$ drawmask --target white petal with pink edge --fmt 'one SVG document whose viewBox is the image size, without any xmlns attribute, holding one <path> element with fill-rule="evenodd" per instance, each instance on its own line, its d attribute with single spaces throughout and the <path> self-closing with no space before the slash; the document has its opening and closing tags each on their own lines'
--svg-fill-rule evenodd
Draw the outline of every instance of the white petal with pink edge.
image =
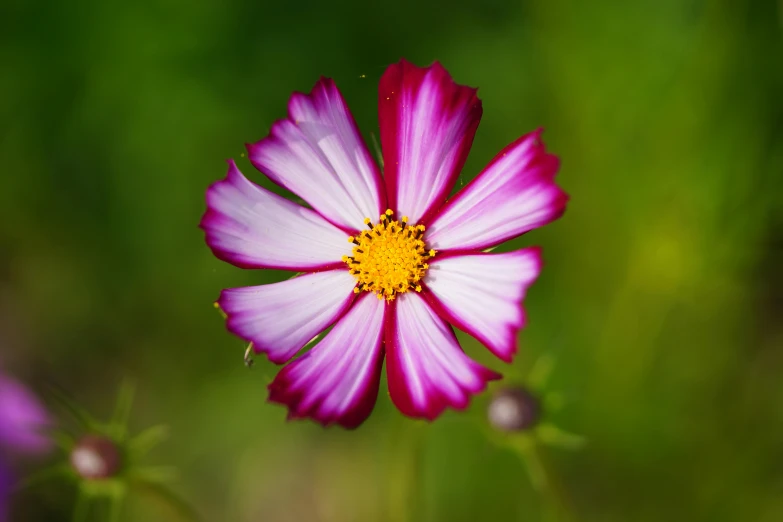
<svg viewBox="0 0 783 522">
<path fill-rule="evenodd" d="M 443 202 L 450 192 L 469 152 L 482 112 L 481 102 L 476 95 L 476 89 L 456 84 L 446 70 L 437 62 L 426 68 L 419 68 L 404 60 L 388 68 L 381 79 L 379 89 L 379 119 L 389 206 L 397 211 L 400 217 L 407 215 L 411 224 L 420 222 Z"/>
<path fill-rule="evenodd" d="M 321 79 L 309 95 L 296 93 L 290 98 L 288 119 L 276 122 L 267 138 L 248 146 L 249 158 L 257 168 L 275 182 L 300 196 L 329 221 L 346 230 L 354 230 L 362 227 L 364 218 L 376 219 L 384 209 L 385 199 L 382 190 L 379 171 L 359 133 L 352 115 L 333 81 L 329 79 Z"/>
<path fill-rule="evenodd" d="M 218 303 L 227 316 L 227 327 L 231 332 L 244 339 L 252 342 L 257 353 L 265 353 L 272 362 L 279 364 L 285 363 L 318 334 L 337 320 L 349 306 L 354 296 L 355 278 L 343 269 L 323 272 L 304 274 L 282 282 L 258 286 L 223 290 Z"/>
<path fill-rule="evenodd" d="M 460 255 L 432 260 L 424 281 L 431 296 L 433 305 L 439 313 L 457 327 L 477 338 L 502 360 L 510 362 L 517 349 L 519 330 L 525 325 L 526 319 L 521 303 L 528 288 L 538 276 L 541 266 L 540 248 L 533 247 L 508 253 Z"/>
<path fill-rule="evenodd" d="M 437 250 L 460 249 L 484 249 L 539 227 L 557 218 L 563 213 L 568 197 L 553 180 L 559 165 L 557 157 L 546 153 L 538 130 L 521 138 L 504 149 L 482 172 L 479 176 L 448 201 L 428 225 L 425 239 L 431 247 Z"/>
<path fill-rule="evenodd" d="M 324 425 L 336 423 L 348 428 L 356 428 L 369 416 L 376 402 L 383 360 L 382 335 L 387 306 L 385 301 L 379 300 L 372 294 L 365 293 L 356 299 L 352 307 L 319 344 L 300 358 L 287 365 L 269 386 L 270 401 L 287 405 L 289 409 L 289 418 L 311 418 Z"/>
<path fill-rule="evenodd" d="M 447 406 L 462 410 L 468 405 L 470 396 L 485 389 L 487 381 L 497 379 L 501 376 L 471 360 L 462 350 L 450 326 L 444 322 L 418 294 L 410 292 L 398 296 L 394 303 L 395 315 L 392 327 L 387 330 L 387 370 L 391 399 L 404 415 L 432 420 L 439 416 Z"/>
<path fill-rule="evenodd" d="M 207 243 L 217 257 L 242 268 L 272 268 L 300 271 L 320 269 L 339 266 L 343 255 L 350 255 L 352 249 L 345 233 L 325 220 L 314 211 L 307 209 L 252 183 L 243 176 L 233 161 L 229 161 L 228 177 L 211 185 L 207 192 L 207 210 L 199 226 L 205 230 Z"/>
</svg>

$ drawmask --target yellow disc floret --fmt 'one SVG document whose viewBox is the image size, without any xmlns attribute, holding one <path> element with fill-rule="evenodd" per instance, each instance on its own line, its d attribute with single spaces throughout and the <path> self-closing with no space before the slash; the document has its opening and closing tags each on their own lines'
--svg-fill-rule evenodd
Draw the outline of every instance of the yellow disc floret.
<svg viewBox="0 0 783 522">
<path fill-rule="evenodd" d="M 407 225 L 408 217 L 404 216 L 398 221 L 393 218 L 393 211 L 387 210 L 380 218 L 379 223 L 373 226 L 370 218 L 364 219 L 368 229 L 356 237 L 351 236 L 347 239 L 356 245 L 351 256 L 344 256 L 343 259 L 358 282 L 354 292 L 368 291 L 376 293 L 379 299 L 393 300 L 397 294 L 412 290 L 420 292 L 422 280 L 429 266 L 427 262 L 436 254 L 435 250 L 428 250 L 422 238 L 425 229 L 424 225 Z"/>
</svg>

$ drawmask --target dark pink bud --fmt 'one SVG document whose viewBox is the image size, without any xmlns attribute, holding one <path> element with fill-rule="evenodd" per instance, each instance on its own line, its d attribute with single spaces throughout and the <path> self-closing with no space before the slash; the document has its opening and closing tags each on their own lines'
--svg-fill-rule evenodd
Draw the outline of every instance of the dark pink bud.
<svg viewBox="0 0 783 522">
<path fill-rule="evenodd" d="M 523 431 L 530 429 L 539 421 L 541 411 L 540 401 L 524 387 L 515 387 L 499 390 L 491 400 L 488 410 L 488 417 L 491 424 L 499 430 L 508 432 Z"/>
<path fill-rule="evenodd" d="M 122 462 L 120 451 L 115 443 L 107 437 L 99 435 L 86 435 L 77 442 L 70 454 L 70 463 L 79 476 L 88 480 L 101 480 L 113 477 L 120 471 Z"/>
</svg>

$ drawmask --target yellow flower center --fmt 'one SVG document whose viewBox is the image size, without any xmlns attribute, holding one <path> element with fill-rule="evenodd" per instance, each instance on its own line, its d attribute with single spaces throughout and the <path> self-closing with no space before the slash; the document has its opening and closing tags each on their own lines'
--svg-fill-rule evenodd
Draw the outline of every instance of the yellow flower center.
<svg viewBox="0 0 783 522">
<path fill-rule="evenodd" d="M 358 293 L 362 291 L 375 292 L 379 299 L 393 300 L 397 294 L 404 293 L 410 290 L 421 291 L 420 282 L 429 266 L 427 262 L 436 254 L 436 250 L 426 250 L 426 245 L 422 238 L 425 229 L 423 225 L 407 225 L 408 217 L 404 215 L 400 221 L 392 219 L 393 213 L 388 209 L 380 218 L 380 222 L 373 226 L 369 217 L 364 220 L 369 229 L 356 237 L 351 236 L 347 239 L 356 245 L 353 249 L 352 256 L 344 256 L 343 260 L 358 283 L 353 293 Z"/>
</svg>

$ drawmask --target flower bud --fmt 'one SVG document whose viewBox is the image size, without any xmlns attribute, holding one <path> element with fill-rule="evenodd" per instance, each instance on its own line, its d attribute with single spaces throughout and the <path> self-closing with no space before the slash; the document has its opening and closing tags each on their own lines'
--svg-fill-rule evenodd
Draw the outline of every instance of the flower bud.
<svg viewBox="0 0 783 522">
<path fill-rule="evenodd" d="M 79 476 L 87 480 L 101 480 L 113 477 L 120 471 L 121 463 L 121 455 L 116 443 L 107 437 L 99 435 L 86 435 L 76 443 L 70 454 L 70 463 Z"/>
<path fill-rule="evenodd" d="M 489 404 L 488 413 L 488 419 L 492 426 L 501 431 L 512 432 L 529 430 L 539 421 L 541 411 L 540 401 L 524 387 L 504 388 L 496 393 Z"/>
</svg>

